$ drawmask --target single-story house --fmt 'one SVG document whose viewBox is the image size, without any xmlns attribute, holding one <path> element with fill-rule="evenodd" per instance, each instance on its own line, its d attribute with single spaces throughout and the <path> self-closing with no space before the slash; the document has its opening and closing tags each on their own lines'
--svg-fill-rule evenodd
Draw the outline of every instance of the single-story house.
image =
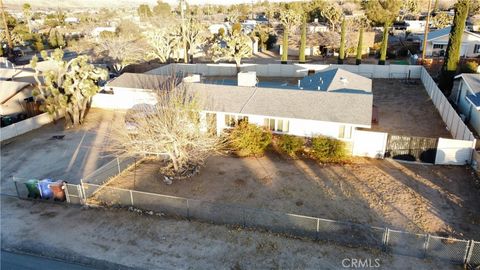
<svg viewBox="0 0 480 270">
<path fill-rule="evenodd" d="M 427 56 L 441 56 L 445 55 L 448 43 L 451 27 L 447 27 L 429 33 L 427 38 L 426 53 Z M 475 33 L 465 30 L 462 37 L 462 42 L 460 55 L 464 57 L 476 57 L 480 56 L 480 34 Z M 423 35 L 420 37 L 421 41 L 421 50 L 423 50 L 423 43 L 424 37 Z"/>
<path fill-rule="evenodd" d="M 313 74 L 300 80 L 294 85 L 276 82 L 257 82 L 256 72 L 242 72 L 238 74 L 237 81 L 220 80 L 214 81 L 201 80 L 197 74 L 188 79 L 184 79 L 182 83 L 187 91 L 198 99 L 201 109 L 201 119 L 208 119 L 211 126 L 204 125 L 205 130 L 210 130 L 220 134 L 226 129 L 232 128 L 241 121 L 247 121 L 267 128 L 275 133 L 309 137 L 319 135 L 329 136 L 347 141 L 352 140 L 356 128 L 371 128 L 373 99 L 371 79 L 344 70 L 339 68 L 335 68 Z M 98 94 L 94 96 L 92 106 L 98 105 L 105 108 L 109 104 L 114 104 L 113 107 L 127 109 L 139 104 L 156 104 L 155 91 L 164 89 L 165 83 L 173 83 L 169 76 L 146 74 L 125 73 L 108 83 L 105 89 L 113 94 Z"/>
<path fill-rule="evenodd" d="M 289 85 L 269 83 L 259 84 L 255 86 L 242 86 L 245 81 L 239 85 L 212 83 L 187 83 L 187 89 L 195 96 L 199 98 L 205 119 L 213 119 L 214 126 L 207 127 L 211 130 L 216 130 L 217 134 L 236 125 L 240 121 L 247 121 L 267 128 L 276 133 L 310 137 L 318 135 L 323 135 L 349 141 L 357 128 L 371 128 L 373 95 L 371 91 L 372 81 L 368 78 L 340 69 L 336 68 L 308 76 L 299 81 L 297 85 Z M 256 76 L 254 75 L 252 81 L 256 81 Z"/>
<path fill-rule="evenodd" d="M 479 134 L 480 132 L 480 74 L 468 74 L 464 73 L 455 77 L 454 86 L 450 98 L 456 105 L 460 113 L 460 115 L 466 123 L 470 124 Z"/>
<path fill-rule="evenodd" d="M 90 36 L 97 38 L 99 37 L 101 32 L 110 32 L 115 33 L 117 29 L 117 28 L 113 26 L 108 26 L 110 27 L 97 27 L 92 30 L 90 34 L 92 35 Z"/>
<path fill-rule="evenodd" d="M 32 84 L 24 82 L 8 81 L 0 81 L 0 115 L 3 116 L 19 114 L 19 113 L 30 114 L 29 109 L 26 103 L 27 99 L 32 98 L 32 92 L 33 88 Z"/>
</svg>

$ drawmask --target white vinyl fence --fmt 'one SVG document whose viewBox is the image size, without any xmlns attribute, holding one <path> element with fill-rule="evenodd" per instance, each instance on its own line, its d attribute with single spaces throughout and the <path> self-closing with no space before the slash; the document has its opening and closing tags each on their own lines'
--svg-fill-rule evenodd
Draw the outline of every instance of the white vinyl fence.
<svg viewBox="0 0 480 270">
<path fill-rule="evenodd" d="M 259 77 L 302 77 L 307 76 L 309 70 L 319 71 L 329 68 L 341 68 L 351 72 L 371 78 L 396 78 L 400 79 L 407 78 L 420 78 L 422 67 L 409 65 L 373 65 L 369 64 L 353 65 L 329 65 L 307 64 L 244 64 L 240 67 L 242 72 L 255 71 Z M 186 74 L 201 74 L 205 76 L 237 76 L 236 66 L 232 64 L 170 64 L 147 72 L 148 74 L 167 75 L 180 72 Z"/>
<path fill-rule="evenodd" d="M 41 114 L 24 120 L 7 126 L 0 129 L 0 142 L 20 135 L 41 127 L 41 126 L 45 125 L 54 121 L 54 118 L 47 113 Z M 57 119 L 59 118 L 61 117 L 57 117 Z"/>
<path fill-rule="evenodd" d="M 454 139 L 461 140 L 474 141 L 475 139 L 473 134 L 462 120 L 455 110 L 433 80 L 426 70 L 427 69 L 422 68 L 421 75 L 421 79 L 424 86 L 427 92 L 438 111 L 451 134 Z"/>
<path fill-rule="evenodd" d="M 439 138 L 436 155 L 435 164 L 463 165 L 470 163 L 472 156 L 472 152 L 475 145 L 475 141 L 458 140 Z"/>
<path fill-rule="evenodd" d="M 352 155 L 357 156 L 361 156 L 375 158 L 383 158 L 386 150 L 386 145 L 388 134 L 381 132 L 375 132 L 359 130 L 356 130 L 354 134 L 353 141 L 353 146 Z"/>
</svg>

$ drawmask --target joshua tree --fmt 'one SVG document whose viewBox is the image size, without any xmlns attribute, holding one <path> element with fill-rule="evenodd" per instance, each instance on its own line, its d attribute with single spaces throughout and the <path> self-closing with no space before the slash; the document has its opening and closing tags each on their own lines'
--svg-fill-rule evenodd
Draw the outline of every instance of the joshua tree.
<svg viewBox="0 0 480 270">
<path fill-rule="evenodd" d="M 288 60 L 288 39 L 289 33 L 299 22 L 301 18 L 300 14 L 291 9 L 287 9 L 287 10 L 282 11 L 280 15 L 280 20 L 283 26 L 283 32 L 282 53 L 282 64 L 286 64 Z"/>
<path fill-rule="evenodd" d="M 177 80 L 174 78 L 164 85 L 164 89 L 157 92 L 157 104 L 153 106 L 145 106 L 137 109 L 130 117 L 135 126 L 135 133 L 125 131 L 117 137 L 119 150 L 134 155 L 165 155 L 169 156 L 166 166 L 159 171 L 163 174 L 174 177 L 184 177 L 198 171 L 199 167 L 204 164 L 207 157 L 217 152 L 221 145 L 221 138 L 205 130 L 204 120 L 200 113 L 200 101 L 192 92 L 189 87 L 195 87 L 195 84 L 175 86 Z"/>
<path fill-rule="evenodd" d="M 31 16 L 32 18 L 31 5 L 27 3 L 26 3 L 24 4 L 23 4 L 22 8 L 25 18 L 26 18 L 29 31 L 29 33 L 32 33 Z"/>
<path fill-rule="evenodd" d="M 336 25 L 340 20 L 342 18 L 343 12 L 340 6 L 336 3 L 332 1 L 328 4 L 322 7 L 320 11 L 321 16 L 325 18 L 329 23 L 332 31 L 335 31 Z"/>
<path fill-rule="evenodd" d="M 459 0 L 455 5 L 455 14 L 447 48 L 445 59 L 440 78 L 440 87 L 447 97 L 449 95 L 453 85 L 453 78 L 457 70 L 460 57 L 460 53 L 462 40 L 462 36 L 464 31 L 465 25 L 469 10 L 470 0 Z"/>
<path fill-rule="evenodd" d="M 188 53 L 188 58 L 192 60 L 193 62 L 193 56 L 197 47 L 202 45 L 206 40 L 205 29 L 204 27 L 199 21 L 192 18 L 188 18 L 185 29 L 185 37 L 187 44 L 188 49 L 187 55 Z"/>
<path fill-rule="evenodd" d="M 341 34 L 340 47 L 339 51 L 338 64 L 342 64 L 344 63 L 345 53 L 346 34 L 346 23 L 345 16 L 342 21 L 341 28 Z"/>
<path fill-rule="evenodd" d="M 41 52 L 42 57 L 46 60 L 52 61 L 55 65 L 56 69 L 40 72 L 36 67 L 38 59 L 35 55 L 31 62 L 31 66 L 36 69 L 34 77 L 37 82 L 37 88 L 32 92 L 35 99 L 43 102 L 41 109 L 52 115 L 64 112 L 66 121 L 65 123 L 67 127 L 76 126 L 83 123 L 88 103 L 91 97 L 97 93 L 100 88 L 97 84 L 98 80 L 106 79 L 108 74 L 105 70 L 97 68 L 87 62 L 88 56 L 80 56 L 67 62 L 63 61 L 63 51 L 57 48 L 49 57 L 45 51 Z"/>
<path fill-rule="evenodd" d="M 363 29 L 363 26 L 359 31 L 359 37 L 357 49 L 356 56 L 356 65 L 360 65 L 362 60 L 363 41 L 363 39 L 364 27 Z"/>
<path fill-rule="evenodd" d="M 61 48 L 65 46 L 66 44 L 63 36 L 58 30 L 54 29 L 53 28 L 50 32 L 48 39 L 49 45 L 53 48 Z"/>
<path fill-rule="evenodd" d="M 299 62 L 301 63 L 305 63 L 306 61 L 305 57 L 306 41 L 307 29 L 306 16 L 303 16 L 302 20 L 303 20 L 302 24 L 301 33 L 300 49 L 299 56 Z"/>
<path fill-rule="evenodd" d="M 148 50 L 147 54 L 147 58 L 152 59 L 158 59 L 162 63 L 167 62 L 170 58 L 176 42 L 176 36 L 168 33 L 165 29 L 161 29 L 146 33 L 146 40 L 150 46 L 150 50 Z"/>
<path fill-rule="evenodd" d="M 385 65 L 388 43 L 388 30 L 391 25 L 399 14 L 400 9 L 402 5 L 402 1 L 398 0 L 370 0 L 366 5 L 366 14 L 369 20 L 373 21 L 375 23 L 384 26 L 383 35 L 381 49 L 381 53 L 379 63 L 379 65 Z"/>
<path fill-rule="evenodd" d="M 227 60 L 229 61 L 234 60 L 236 64 L 237 72 L 240 72 L 240 67 L 242 58 L 250 57 L 252 54 L 252 43 L 251 38 L 239 31 L 233 31 L 231 34 L 225 35 L 222 39 L 215 42 L 210 49 L 213 61 L 216 62 L 222 60 Z"/>
</svg>

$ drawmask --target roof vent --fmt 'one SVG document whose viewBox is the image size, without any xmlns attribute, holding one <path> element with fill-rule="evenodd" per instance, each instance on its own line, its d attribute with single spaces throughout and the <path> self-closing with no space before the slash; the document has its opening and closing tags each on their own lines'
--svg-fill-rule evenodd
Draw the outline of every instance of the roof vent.
<svg viewBox="0 0 480 270">
<path fill-rule="evenodd" d="M 343 77 L 341 77 L 340 80 L 343 84 L 344 86 L 348 84 L 349 83 L 347 78 Z"/>
</svg>

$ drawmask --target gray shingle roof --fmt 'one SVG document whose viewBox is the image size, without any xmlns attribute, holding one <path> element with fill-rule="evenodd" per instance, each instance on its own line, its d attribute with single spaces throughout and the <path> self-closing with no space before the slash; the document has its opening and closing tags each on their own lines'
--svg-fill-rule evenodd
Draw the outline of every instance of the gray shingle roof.
<svg viewBox="0 0 480 270">
<path fill-rule="evenodd" d="M 344 123 L 368 126 L 371 126 L 372 109 L 373 97 L 371 93 L 344 93 L 320 91 L 246 87 L 192 83 L 187 86 L 189 92 L 194 94 L 201 101 L 204 110 L 211 111 L 217 111 L 230 113 L 258 115 L 276 117 L 315 120 L 320 121 Z"/>
<path fill-rule="evenodd" d="M 372 85 L 371 79 L 356 74 L 339 68 L 335 68 L 329 70 L 313 74 L 304 78 L 300 81 L 300 85 L 303 89 L 308 90 L 317 90 L 333 92 L 360 92 L 371 93 Z"/>
<path fill-rule="evenodd" d="M 136 89 L 153 90 L 163 90 L 165 85 L 171 78 L 170 76 L 149 74 L 139 73 L 124 73 L 118 77 L 107 83 L 106 87 L 115 87 Z"/>
<path fill-rule="evenodd" d="M 476 94 L 480 93 L 480 74 L 476 74 L 464 73 L 456 77 L 457 78 L 462 77 L 467 84 L 471 91 Z"/>
</svg>

